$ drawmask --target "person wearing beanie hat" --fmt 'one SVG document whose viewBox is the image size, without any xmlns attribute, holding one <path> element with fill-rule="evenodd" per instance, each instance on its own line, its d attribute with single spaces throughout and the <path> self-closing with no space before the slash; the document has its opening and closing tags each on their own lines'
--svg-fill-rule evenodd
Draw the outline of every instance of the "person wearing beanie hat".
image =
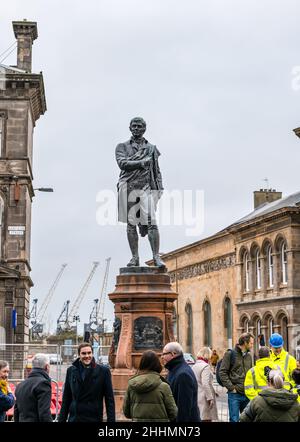
<svg viewBox="0 0 300 442">
<path fill-rule="evenodd" d="M 269 342 L 271 349 L 271 358 L 274 363 L 279 366 L 283 374 L 285 379 L 284 384 L 284 388 L 290 390 L 295 384 L 292 378 L 292 374 L 293 370 L 297 368 L 297 363 L 295 358 L 291 355 L 283 348 L 284 342 L 283 337 L 278 333 L 273 333 L 270 338 Z"/>
</svg>

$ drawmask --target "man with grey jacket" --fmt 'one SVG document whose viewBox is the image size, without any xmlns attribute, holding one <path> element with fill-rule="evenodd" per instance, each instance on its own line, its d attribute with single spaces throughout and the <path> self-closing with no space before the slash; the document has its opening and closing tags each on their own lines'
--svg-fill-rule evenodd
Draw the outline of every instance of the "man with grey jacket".
<svg viewBox="0 0 300 442">
<path fill-rule="evenodd" d="M 228 350 L 224 355 L 220 368 L 219 375 L 223 386 L 227 388 L 228 392 L 228 403 L 230 422 L 239 422 L 239 415 L 245 408 L 249 401 L 245 394 L 244 383 L 247 371 L 253 367 L 253 361 L 250 352 L 253 347 L 254 341 L 254 336 L 249 333 L 243 333 L 239 338 L 238 342 L 233 350 Z"/>
</svg>

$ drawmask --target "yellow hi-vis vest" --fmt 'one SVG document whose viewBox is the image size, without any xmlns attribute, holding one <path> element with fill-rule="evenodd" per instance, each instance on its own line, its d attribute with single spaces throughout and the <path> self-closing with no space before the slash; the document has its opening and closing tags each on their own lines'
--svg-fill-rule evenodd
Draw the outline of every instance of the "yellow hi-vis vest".
<svg viewBox="0 0 300 442">
<path fill-rule="evenodd" d="M 244 383 L 245 394 L 249 400 L 254 399 L 258 394 L 261 390 L 268 388 L 268 383 L 267 378 L 265 374 L 265 367 L 269 367 L 272 369 L 278 369 L 279 367 L 274 363 L 270 357 L 265 357 L 267 358 L 263 358 L 256 360 L 256 365 L 247 371 Z"/>
<path fill-rule="evenodd" d="M 297 400 L 300 404 L 300 385 L 296 385 L 296 387 L 292 389 L 292 393 L 296 394 L 297 396 L 298 394 L 298 398 Z"/>
<path fill-rule="evenodd" d="M 281 370 L 285 377 L 284 388 L 290 390 L 291 386 L 294 387 L 295 383 L 292 378 L 291 375 L 293 371 L 293 370 L 297 368 L 297 364 L 296 359 L 283 349 L 282 349 L 279 355 L 277 355 L 271 351 L 271 358 L 273 362 L 277 365 L 279 365 Z"/>
</svg>

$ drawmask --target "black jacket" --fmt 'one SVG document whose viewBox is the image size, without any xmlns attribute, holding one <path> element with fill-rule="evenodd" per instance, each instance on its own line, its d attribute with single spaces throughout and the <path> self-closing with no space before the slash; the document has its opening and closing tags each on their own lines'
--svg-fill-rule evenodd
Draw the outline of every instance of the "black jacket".
<svg viewBox="0 0 300 442">
<path fill-rule="evenodd" d="M 46 371 L 40 368 L 33 368 L 27 379 L 18 384 L 15 391 L 16 401 L 14 412 L 14 418 L 15 422 L 51 422 L 53 421 L 50 410 L 51 400 L 51 380 Z"/>
<path fill-rule="evenodd" d="M 91 366 L 87 371 L 84 380 L 82 380 L 79 357 L 67 371 L 62 403 L 61 409 L 58 421 L 63 422 L 69 421 L 70 422 L 103 422 L 103 397 L 105 401 L 107 415 L 107 421 L 111 422 L 115 422 L 115 405 L 110 371 L 108 367 L 96 364 L 93 358 Z"/>
<path fill-rule="evenodd" d="M 179 422 L 200 422 L 200 417 L 197 400 L 198 392 L 198 386 L 196 378 L 193 371 L 185 361 L 183 355 L 174 358 L 168 362 L 165 366 L 169 371 L 167 379 L 170 385 L 178 410 L 176 421 Z"/>
</svg>

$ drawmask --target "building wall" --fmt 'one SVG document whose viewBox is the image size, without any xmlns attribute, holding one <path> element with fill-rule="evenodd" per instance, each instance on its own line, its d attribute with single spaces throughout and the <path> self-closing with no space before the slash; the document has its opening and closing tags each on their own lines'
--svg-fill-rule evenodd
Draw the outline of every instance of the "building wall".
<svg viewBox="0 0 300 442">
<path fill-rule="evenodd" d="M 247 329 L 255 335 L 255 351 L 259 346 L 258 334 L 263 334 L 267 345 L 271 331 L 283 333 L 289 351 L 294 354 L 300 350 L 300 214 L 281 211 L 277 216 L 268 216 L 257 222 L 228 229 L 204 240 L 183 247 L 164 256 L 173 284 L 173 289 L 179 293 L 177 305 L 179 330 L 178 339 L 185 350 L 196 354 L 199 349 L 206 344 L 204 330 L 205 326 L 203 305 L 205 301 L 209 301 L 211 308 L 212 337 L 211 346 L 221 353 L 236 342 L 239 335 Z M 224 298 L 230 298 L 232 305 L 232 341 L 228 340 L 225 327 L 224 308 Z M 274 273 L 274 286 L 269 288 L 268 281 L 266 247 L 270 243 L 273 249 Z M 280 245 L 283 240 L 287 246 L 287 285 L 281 282 L 281 268 Z M 255 256 L 254 252 L 257 247 L 261 252 L 261 272 L 262 282 L 260 290 L 255 287 Z M 248 250 L 250 263 L 249 290 L 245 290 L 243 255 Z M 189 303 L 192 311 L 192 321 L 187 312 Z M 189 345 L 189 331 L 191 327 L 192 345 Z"/>
</svg>

